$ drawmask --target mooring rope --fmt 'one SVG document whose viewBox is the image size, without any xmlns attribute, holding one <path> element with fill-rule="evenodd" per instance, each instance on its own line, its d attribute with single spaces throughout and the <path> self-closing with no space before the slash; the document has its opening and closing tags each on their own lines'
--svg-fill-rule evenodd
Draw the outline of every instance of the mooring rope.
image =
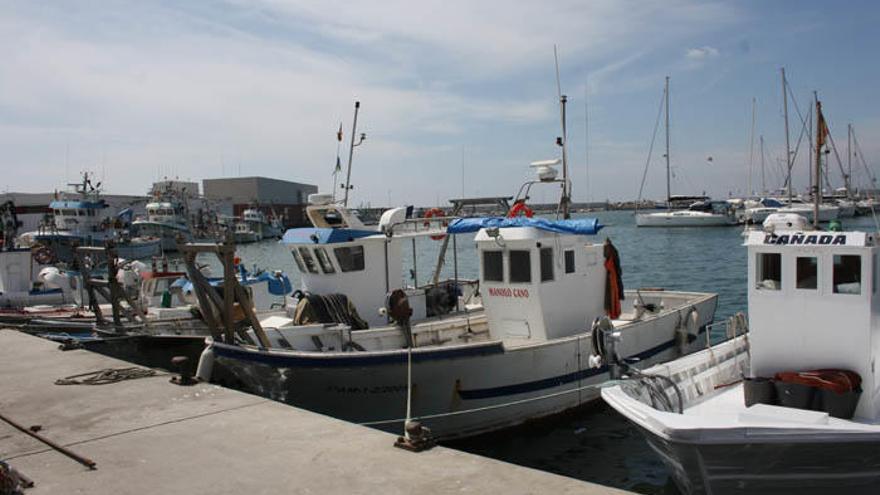
<svg viewBox="0 0 880 495">
<path fill-rule="evenodd" d="M 119 382 L 125 380 L 135 379 L 148 377 L 156 375 L 156 370 L 133 367 L 128 368 L 109 368 L 91 372 L 60 378 L 55 381 L 55 385 L 99 385 Z"/>
</svg>

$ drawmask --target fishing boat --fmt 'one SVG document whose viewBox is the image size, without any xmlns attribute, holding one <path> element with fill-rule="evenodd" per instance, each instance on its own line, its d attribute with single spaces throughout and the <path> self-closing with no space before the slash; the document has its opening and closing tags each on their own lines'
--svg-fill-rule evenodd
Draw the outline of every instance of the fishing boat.
<svg viewBox="0 0 880 495">
<path fill-rule="evenodd" d="M 880 492 L 880 391 L 875 363 L 880 354 L 876 342 L 880 312 L 880 297 L 877 289 L 878 233 L 821 231 L 816 218 L 811 229 L 803 216 L 774 214 L 765 221 L 763 231 L 750 231 L 745 242 L 748 254 L 748 333 L 670 363 L 645 370 L 628 371 L 623 363 L 625 380 L 602 391 L 603 399 L 640 429 L 650 445 L 669 468 L 677 485 L 685 493 L 861 493 Z"/>
<path fill-rule="evenodd" d="M 637 227 L 706 227 L 735 225 L 737 221 L 732 208 L 725 202 L 711 202 L 704 196 L 692 197 L 682 196 L 678 197 L 671 195 L 670 141 L 669 136 L 669 77 L 666 77 L 664 92 L 666 151 L 665 155 L 666 171 L 667 210 L 663 211 L 647 213 L 636 213 L 635 218 Z M 686 201 L 687 208 L 682 209 L 677 207 Z"/>
<path fill-rule="evenodd" d="M 250 231 L 254 232 L 259 236 L 259 240 L 275 238 L 280 238 L 283 234 L 283 228 L 280 223 L 280 218 L 274 215 L 271 219 L 262 211 L 254 206 L 243 211 L 241 221 L 247 225 Z"/>
<path fill-rule="evenodd" d="M 189 241 L 192 237 L 188 221 L 186 199 L 182 194 L 173 190 L 169 183 L 166 190 L 158 189 L 154 184 L 153 193 L 153 200 L 146 204 L 147 217 L 137 218 L 132 223 L 132 229 L 136 236 L 155 238 L 160 240 L 162 252 L 173 252 L 177 250 L 177 241 Z"/>
<path fill-rule="evenodd" d="M 714 294 L 650 289 L 622 291 L 617 253 L 611 244 L 591 240 L 603 228 L 596 219 L 567 219 L 568 178 L 558 179 L 554 162 L 537 162 L 538 177 L 521 189 L 507 217 L 462 218 L 429 209 L 422 218 L 409 218 L 405 207 L 386 210 L 375 228 L 367 228 L 344 205 L 333 202 L 331 195 L 311 195 L 306 212 L 314 227 L 287 230 L 282 242 L 291 252 L 301 276 L 303 297 L 285 312 L 265 317 L 247 333 L 251 342 L 210 339 L 199 363 L 199 377 L 229 376 L 255 393 L 350 421 L 399 432 L 408 420 L 417 420 L 439 439 L 461 438 L 508 427 L 575 408 L 598 398 L 598 387 L 607 377 L 607 368 L 591 366 L 593 328 L 612 326 L 629 337 L 624 352 L 644 365 L 665 361 L 699 348 L 699 338 L 713 318 L 718 297 Z M 412 284 L 403 282 L 402 250 L 411 247 L 416 258 L 417 239 L 442 243 L 434 275 L 420 285 L 414 263 Z M 533 218 L 525 201 L 533 184 L 562 186 L 561 220 Z M 476 243 L 479 277 L 473 280 L 459 278 L 458 247 L 461 234 Z M 442 280 L 439 276 L 448 246 L 452 247 L 453 278 Z"/>
<path fill-rule="evenodd" d="M 145 258 L 159 254 L 160 244 L 158 238 L 145 235 L 131 236 L 124 232 L 124 224 L 128 213 L 124 211 L 114 215 L 107 214 L 108 205 L 101 195 L 101 183 L 93 184 L 88 173 L 84 173 L 81 183 L 69 184 L 75 190 L 71 193 L 63 193 L 49 204 L 52 214 L 48 222 L 40 225 L 38 230 L 22 234 L 18 239 L 18 245 L 33 248 L 37 259 L 44 264 L 51 264 L 59 262 L 72 263 L 75 257 L 75 248 L 81 246 L 104 246 L 109 240 L 114 243 L 119 254 L 130 259 Z"/>
<path fill-rule="evenodd" d="M 242 221 L 237 221 L 234 225 L 234 231 L 233 231 L 235 242 L 238 244 L 245 244 L 257 242 L 262 240 L 262 236 L 259 232 L 252 229 L 251 223 Z"/>
</svg>

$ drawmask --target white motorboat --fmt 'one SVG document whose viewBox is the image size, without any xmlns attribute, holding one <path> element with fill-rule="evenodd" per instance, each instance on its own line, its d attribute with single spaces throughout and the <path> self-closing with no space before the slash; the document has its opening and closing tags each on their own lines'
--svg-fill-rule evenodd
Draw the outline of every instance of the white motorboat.
<svg viewBox="0 0 880 495">
<path fill-rule="evenodd" d="M 21 249 L 0 249 L 0 308 L 14 308 L 18 309 L 36 305 L 51 305 L 68 304 L 74 302 L 74 293 L 67 279 L 59 276 L 58 270 L 40 263 L 34 259 L 31 248 Z"/>
<path fill-rule="evenodd" d="M 683 493 L 865 493 L 878 493 L 880 486 L 880 394 L 875 362 L 880 353 L 876 344 L 880 303 L 877 287 L 878 239 L 876 233 L 809 231 L 803 217 L 773 215 L 766 221 L 764 231 L 751 231 L 747 237 L 749 333 L 672 362 L 627 375 L 627 379 L 601 391 L 604 400 L 638 427 L 650 445 L 668 467 Z"/>
<path fill-rule="evenodd" d="M 803 216 L 812 224 L 814 213 L 814 206 L 800 198 L 794 198 L 789 201 L 784 199 L 780 200 L 785 205 L 778 209 L 776 213 L 785 214 L 793 214 Z M 840 214 L 840 210 L 839 206 L 823 203 L 818 206 L 819 214 L 818 222 L 825 223 L 838 219 Z"/>
<path fill-rule="evenodd" d="M 647 365 L 685 354 L 702 345 L 697 338 L 713 319 L 717 298 L 715 294 L 656 290 L 625 291 L 628 308 L 619 307 L 622 294 L 613 247 L 589 241 L 602 227 L 595 219 L 558 220 L 523 218 L 449 218 L 444 214 L 408 219 L 406 207 L 385 211 L 376 230 L 366 228 L 352 213 L 327 195 L 312 195 L 306 212 L 314 227 L 288 230 L 282 241 L 291 251 L 302 278 L 304 297 L 287 311 L 261 318 L 262 338 L 254 328 L 249 334 L 255 343 L 210 341 L 199 364 L 201 378 L 230 376 L 253 392 L 336 417 L 400 432 L 410 403 L 411 417 L 430 428 L 436 438 L 456 438 L 487 432 L 575 408 L 598 398 L 598 385 L 607 378 L 606 368 L 591 367 L 593 326 L 613 326 L 629 337 L 621 351 Z M 404 284 L 401 253 L 418 239 L 443 241 L 442 253 L 451 244 L 454 279 L 439 280 L 439 269 L 428 283 Z M 458 279 L 457 236 L 474 234 L 480 269 L 478 280 Z M 547 162 L 539 163 L 540 182 L 558 184 Z M 515 210 L 530 213 L 523 201 Z M 606 314 L 606 292 L 610 307 Z"/>
<path fill-rule="evenodd" d="M 762 224 L 771 214 L 776 213 L 786 205 L 773 198 L 762 198 L 758 200 L 747 200 L 743 202 L 742 218 L 742 222 L 748 224 Z"/>
<path fill-rule="evenodd" d="M 698 227 L 721 226 L 728 226 L 736 224 L 736 219 L 731 214 L 692 210 L 673 210 L 648 213 L 641 213 L 636 215 L 636 225 L 640 227 Z"/>
</svg>

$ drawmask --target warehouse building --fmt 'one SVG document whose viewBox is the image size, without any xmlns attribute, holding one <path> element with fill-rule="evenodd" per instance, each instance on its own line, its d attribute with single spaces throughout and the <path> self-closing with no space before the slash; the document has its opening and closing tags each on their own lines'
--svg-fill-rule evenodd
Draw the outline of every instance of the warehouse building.
<svg viewBox="0 0 880 495">
<path fill-rule="evenodd" d="M 318 192 L 317 186 L 263 177 L 236 177 L 230 178 L 204 179 L 202 185 L 204 195 L 207 200 L 224 208 L 219 212 L 226 215 L 240 216 L 246 208 L 257 207 L 269 216 L 275 215 L 282 216 L 286 228 L 306 225 L 305 208 L 309 195 Z"/>
</svg>

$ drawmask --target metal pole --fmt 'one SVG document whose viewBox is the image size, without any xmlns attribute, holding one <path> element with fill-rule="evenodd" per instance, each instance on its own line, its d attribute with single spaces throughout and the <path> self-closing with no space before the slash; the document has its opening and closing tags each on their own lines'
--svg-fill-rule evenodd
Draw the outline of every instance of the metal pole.
<svg viewBox="0 0 880 495">
<path fill-rule="evenodd" d="M 414 288 L 418 288 L 417 264 L 416 238 L 414 236 L 412 239 L 412 245 L 413 267 L 413 272 Z"/>
<path fill-rule="evenodd" d="M 561 114 L 562 136 L 562 151 L 563 173 L 563 219 L 570 219 L 570 192 L 567 159 L 566 143 L 567 139 L 566 118 L 566 107 L 567 99 L 566 95 L 560 95 Z"/>
<path fill-rule="evenodd" d="M 848 157 L 847 164 L 848 169 L 847 176 L 846 186 L 847 190 L 847 199 L 851 198 L 851 189 L 852 171 L 851 160 L 852 154 L 851 150 L 852 140 L 852 123 L 847 125 L 848 133 L 847 156 Z"/>
<path fill-rule="evenodd" d="M 749 196 L 753 195 L 752 181 L 753 165 L 754 143 L 754 138 L 756 115 L 755 116 L 756 108 L 756 98 L 753 97 L 752 102 L 752 117 L 750 137 L 750 152 L 749 157 L 748 178 L 747 195 Z"/>
<path fill-rule="evenodd" d="M 817 230 L 819 226 L 819 209 L 821 198 L 820 176 L 821 170 L 821 147 L 823 139 L 823 129 L 821 111 L 821 105 L 814 91 L 816 111 L 816 133 L 815 156 L 814 172 L 816 179 L 813 188 L 814 201 L 813 208 L 813 216 L 814 214 L 813 225 Z"/>
<path fill-rule="evenodd" d="M 458 274 L 457 251 L 457 236 L 453 234 L 452 236 L 453 250 L 454 279 L 454 281 L 457 293 L 459 287 L 458 282 L 459 277 Z M 456 294 L 456 311 L 460 311 L 459 302 L 459 298 Z"/>
<path fill-rule="evenodd" d="M 762 196 L 766 192 L 765 171 L 765 163 L 764 146 L 764 142 L 763 135 L 761 135 L 760 138 L 761 165 L 761 174 L 762 192 Z"/>
<path fill-rule="evenodd" d="M 670 144 L 669 121 L 669 76 L 666 76 L 665 81 L 665 129 L 666 161 L 667 195 L 667 208 L 669 208 L 670 198 L 671 200 L 671 187 L 670 183 L 671 179 L 670 156 Z"/>
<path fill-rule="evenodd" d="M 791 174 L 792 169 L 788 117 L 787 92 L 787 85 L 785 75 L 784 66 L 781 70 L 783 95 L 784 122 L 785 130 L 786 152 L 787 181 L 788 183 L 788 200 L 790 206 L 793 196 Z"/>
<path fill-rule="evenodd" d="M 351 135 L 346 181 L 345 184 L 345 190 L 343 206 L 347 208 L 347 204 L 351 187 L 350 183 L 350 179 L 353 157 L 353 153 L 357 128 L 357 120 L 360 102 L 356 100 Z"/>
</svg>

